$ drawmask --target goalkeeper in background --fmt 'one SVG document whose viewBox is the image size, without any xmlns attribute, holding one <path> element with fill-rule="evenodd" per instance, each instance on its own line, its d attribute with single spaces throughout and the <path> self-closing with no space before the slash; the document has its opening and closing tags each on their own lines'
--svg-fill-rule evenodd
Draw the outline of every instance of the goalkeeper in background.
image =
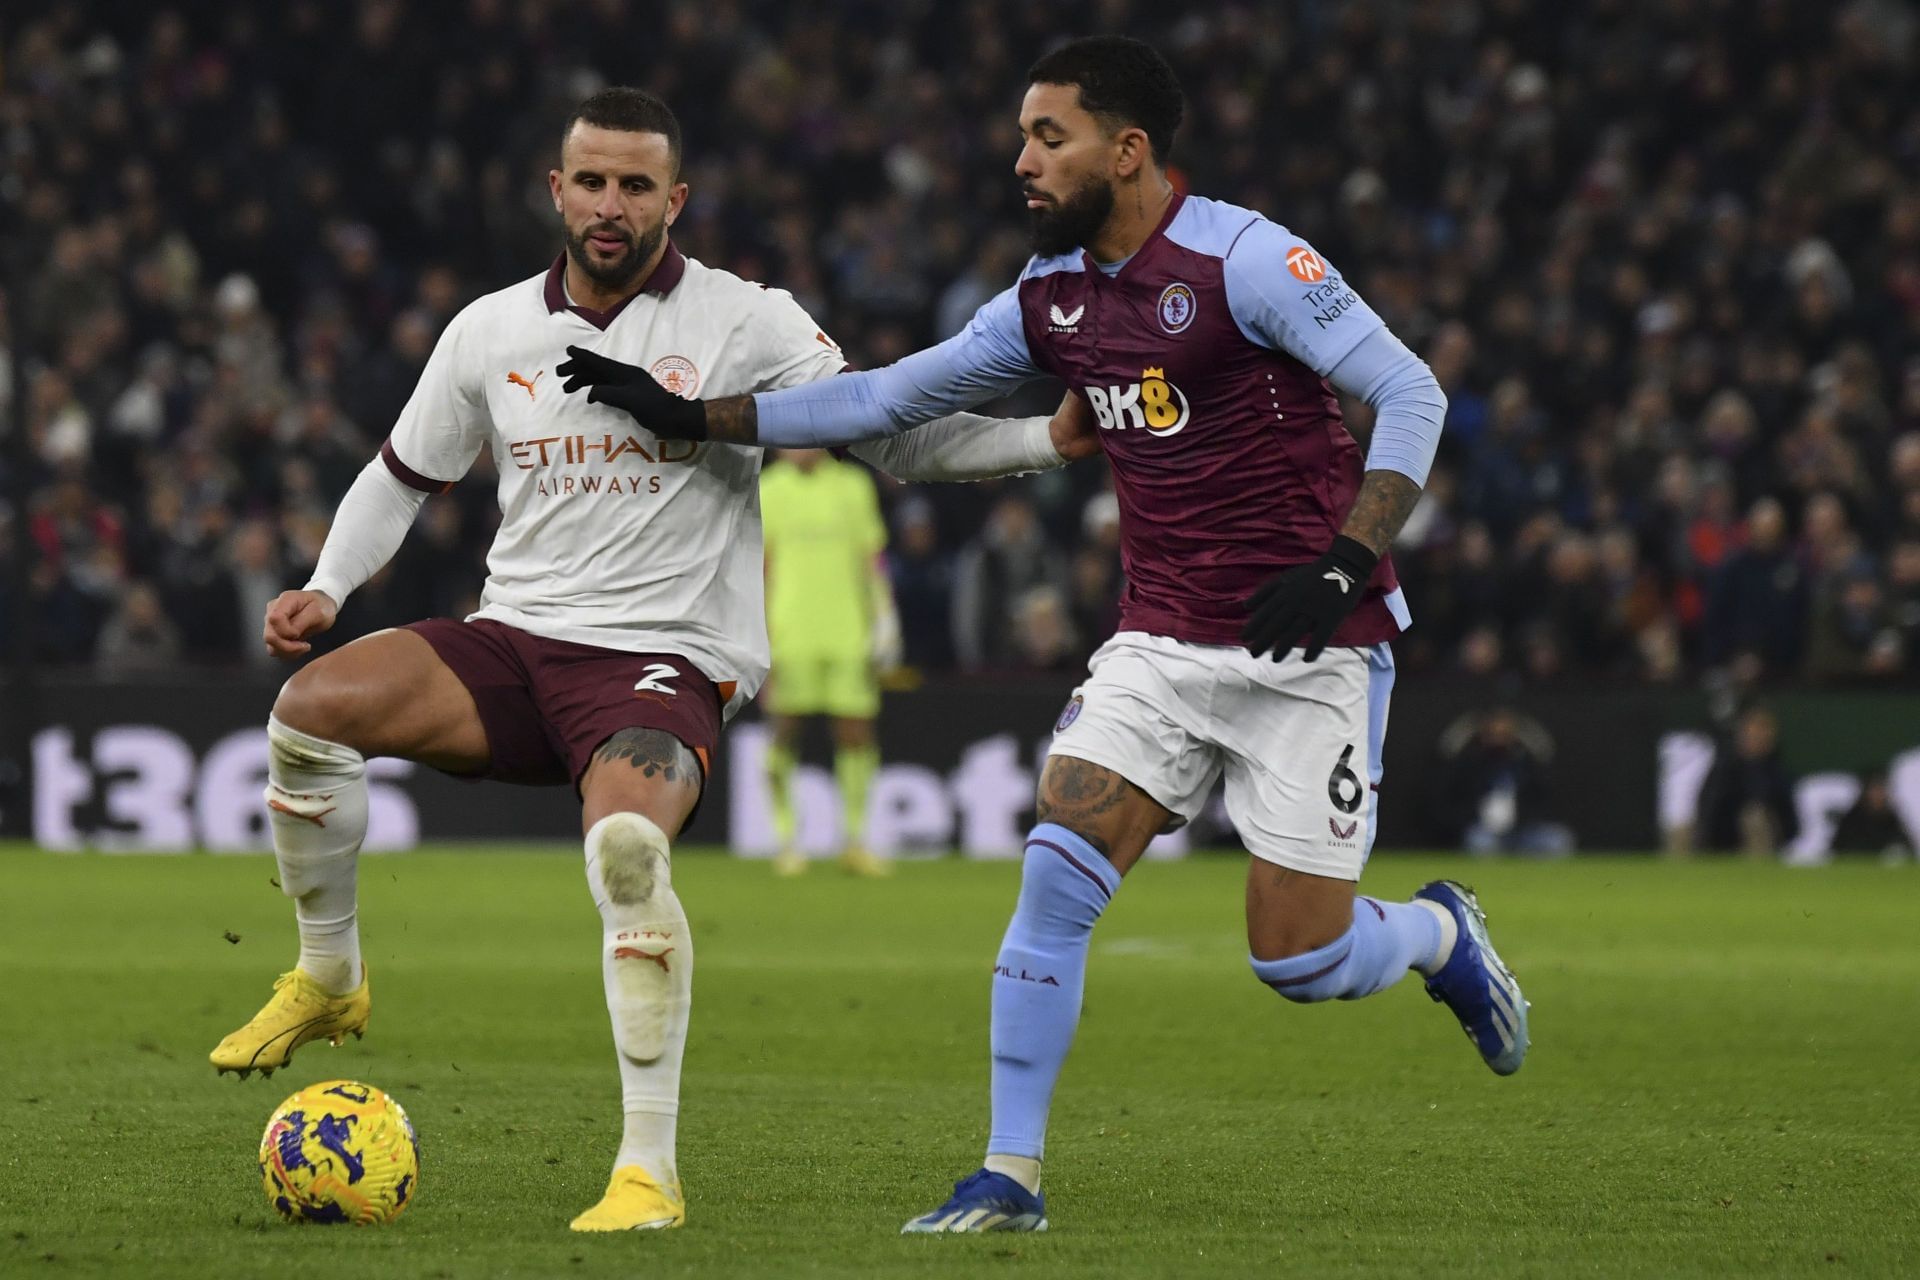
<svg viewBox="0 0 1920 1280">
<path fill-rule="evenodd" d="M 841 866 L 859 875 L 884 876 L 890 867 L 864 845 L 867 801 L 879 761 L 874 725 L 879 705 L 878 675 L 900 663 L 900 627 L 882 557 L 887 539 L 873 480 L 864 468 L 840 461 L 824 449 L 782 450 L 761 477 L 761 503 L 765 534 L 767 620 L 773 661 L 766 694 L 774 737 L 766 757 L 769 793 L 780 846 L 773 865 L 778 874 L 791 877 L 807 870 L 807 858 L 797 845 L 792 783 L 803 717 L 825 715 L 833 720 L 834 769 L 843 811 Z"/>
</svg>

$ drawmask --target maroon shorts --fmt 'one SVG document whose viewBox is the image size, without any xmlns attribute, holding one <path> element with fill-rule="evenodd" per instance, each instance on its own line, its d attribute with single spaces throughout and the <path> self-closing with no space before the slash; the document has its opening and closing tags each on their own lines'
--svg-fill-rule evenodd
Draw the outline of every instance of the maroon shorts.
<svg viewBox="0 0 1920 1280">
<path fill-rule="evenodd" d="M 578 784 L 596 749 L 616 732 L 634 727 L 664 730 L 692 749 L 706 774 L 717 746 L 722 722 L 720 690 L 684 656 L 667 653 L 632 653 L 540 637 L 492 620 L 431 619 L 404 628 L 422 636 L 472 694 L 488 740 L 491 758 L 487 770 L 475 776 L 528 785 Z"/>
</svg>

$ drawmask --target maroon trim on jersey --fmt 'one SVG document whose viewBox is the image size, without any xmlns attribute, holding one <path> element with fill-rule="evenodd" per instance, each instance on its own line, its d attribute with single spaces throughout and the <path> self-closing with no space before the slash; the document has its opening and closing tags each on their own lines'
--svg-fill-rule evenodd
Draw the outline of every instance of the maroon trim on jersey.
<svg viewBox="0 0 1920 1280">
<path fill-rule="evenodd" d="M 550 315 L 565 310 L 573 312 L 602 330 L 606 329 L 627 305 L 642 292 L 650 292 L 664 297 L 676 287 L 685 274 L 686 258 L 669 239 L 661 258 L 653 270 L 634 293 L 605 311 L 568 303 L 563 283 L 563 275 L 567 258 L 564 252 L 556 257 L 543 282 L 543 298 Z"/>
<path fill-rule="evenodd" d="M 1112 278 L 1117 279 L 1127 274 L 1128 269 L 1141 259 L 1145 252 L 1156 240 L 1161 239 L 1185 202 L 1186 195 L 1175 190 L 1162 217 L 1148 237 Z M 1104 275 L 1099 264 L 1084 247 L 1082 251 L 1085 266 L 1087 271 Z"/>
<path fill-rule="evenodd" d="M 454 482 L 434 480 L 415 471 L 399 458 L 389 437 L 382 445 L 380 456 L 391 473 L 401 482 L 411 488 L 431 495 L 448 493 L 454 486 Z"/>
</svg>

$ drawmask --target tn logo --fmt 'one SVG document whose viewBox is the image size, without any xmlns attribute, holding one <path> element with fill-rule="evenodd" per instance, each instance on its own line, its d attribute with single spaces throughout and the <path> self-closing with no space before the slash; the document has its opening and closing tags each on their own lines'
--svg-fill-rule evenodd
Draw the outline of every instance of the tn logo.
<svg viewBox="0 0 1920 1280">
<path fill-rule="evenodd" d="M 1190 420 L 1189 403 L 1183 392 L 1167 380 L 1161 367 L 1148 367 L 1142 370 L 1141 381 L 1123 386 L 1086 386 L 1084 390 L 1100 427 L 1109 430 L 1144 428 L 1157 435 L 1166 436 L 1179 432 Z"/>
<path fill-rule="evenodd" d="M 677 677 L 680 673 L 672 665 L 660 663 L 648 664 L 644 676 L 634 686 L 635 692 L 644 691 L 673 695 L 677 693 L 676 689 L 667 686 L 663 681 Z"/>
</svg>

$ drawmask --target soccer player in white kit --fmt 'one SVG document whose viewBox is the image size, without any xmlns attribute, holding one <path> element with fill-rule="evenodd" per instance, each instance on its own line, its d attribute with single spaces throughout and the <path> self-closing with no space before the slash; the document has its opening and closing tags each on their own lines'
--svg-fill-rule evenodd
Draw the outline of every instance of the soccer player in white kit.
<svg viewBox="0 0 1920 1280">
<path fill-rule="evenodd" d="M 832 376 L 846 367 L 838 348 L 791 297 L 684 257 L 667 236 L 685 201 L 678 123 L 664 103 L 637 89 L 596 93 L 569 118 L 550 188 L 567 247 L 547 271 L 472 302 L 447 327 L 389 438 L 343 500 L 310 583 L 275 599 L 264 621 L 264 643 L 282 658 L 305 654 L 351 593 L 389 561 L 428 494 L 445 491 L 491 446 L 502 514 L 479 610 L 466 620 L 435 619 L 367 636 L 302 668 L 283 687 L 270 718 L 269 810 L 281 888 L 295 903 L 301 954 L 259 1013 L 209 1055 L 219 1071 L 271 1073 L 303 1043 L 364 1032 L 371 1002 L 356 929 L 356 858 L 367 824 L 366 757 L 396 755 L 463 776 L 576 787 L 582 806 L 587 881 L 603 921 L 603 972 L 622 1085 L 624 1131 L 605 1198 L 571 1222 L 578 1231 L 680 1226 L 686 1210 L 673 1155 L 680 1069 L 690 1006 L 692 951 L 686 917 L 671 885 L 669 845 L 696 808 L 722 722 L 755 694 L 768 669 L 758 497 L 759 448 L 660 440 L 623 412 L 562 388 L 596 353 L 634 363 L 680 395 L 754 393 Z M 1070 398 L 1058 417 L 1000 421 L 958 414 L 857 454 L 904 479 L 974 479 L 1056 466 L 1095 447 Z"/>
</svg>

